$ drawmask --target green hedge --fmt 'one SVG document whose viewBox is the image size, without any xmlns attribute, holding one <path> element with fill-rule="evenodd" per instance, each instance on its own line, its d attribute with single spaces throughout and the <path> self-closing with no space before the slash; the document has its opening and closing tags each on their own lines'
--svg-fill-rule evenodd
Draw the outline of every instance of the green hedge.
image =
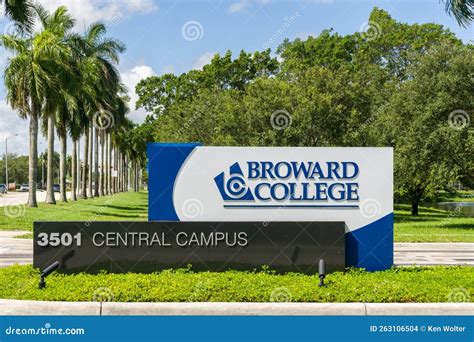
<svg viewBox="0 0 474 342">
<path fill-rule="evenodd" d="M 318 277 L 299 274 L 278 275 L 270 271 L 248 272 L 227 271 L 222 273 L 194 272 L 190 269 L 170 270 L 152 274 L 109 274 L 103 273 L 96 275 L 83 274 L 69 275 L 54 273 L 47 278 L 47 289 L 38 290 L 38 271 L 29 266 L 12 266 L 0 270 L 0 298 L 63 301 L 91 301 L 144 302 L 191 302 L 195 301 L 254 302 L 288 301 L 299 302 L 427 302 L 472 301 L 474 297 L 474 267 L 463 266 L 447 267 L 413 267 L 395 268 L 387 271 L 370 273 L 360 270 L 351 270 L 345 273 L 332 273 L 326 279 L 327 287 L 317 287 Z"/>
</svg>

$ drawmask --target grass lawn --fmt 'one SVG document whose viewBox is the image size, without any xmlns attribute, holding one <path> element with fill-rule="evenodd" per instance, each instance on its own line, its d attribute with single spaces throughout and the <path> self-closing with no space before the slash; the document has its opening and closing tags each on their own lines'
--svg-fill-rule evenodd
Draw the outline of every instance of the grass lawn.
<svg viewBox="0 0 474 342">
<path fill-rule="evenodd" d="M 65 203 L 58 201 L 56 205 L 38 203 L 38 208 L 31 208 L 24 206 L 17 206 L 0 208 L 0 230 L 32 230 L 34 221 L 87 221 L 91 220 L 100 221 L 111 221 L 115 220 L 130 221 L 147 220 L 147 215 L 148 201 L 147 192 L 126 192 L 113 195 L 83 200 L 81 199 L 75 202 L 71 201 Z"/>
<path fill-rule="evenodd" d="M 394 238 L 396 242 L 474 242 L 474 217 L 468 217 L 456 215 L 455 212 L 423 207 L 420 209 L 418 217 L 410 214 L 410 205 L 395 205 L 395 219 Z"/>
<path fill-rule="evenodd" d="M 439 192 L 435 199 L 432 200 L 435 202 L 474 202 L 474 191 L 470 190 L 472 191 L 459 191 L 455 193 Z"/>
<path fill-rule="evenodd" d="M 318 275 L 311 276 L 293 273 L 282 275 L 278 275 L 268 271 L 254 272 L 243 272 L 229 271 L 221 273 L 203 272 L 198 273 L 185 269 L 173 271 L 169 270 L 151 274 L 106 274 L 90 275 L 86 274 L 68 275 L 54 273 L 46 279 L 47 287 L 42 290 L 38 289 L 38 272 L 30 266 L 15 266 L 0 269 L 0 298 L 63 301 L 94 301 L 139 302 L 197 302 L 202 301 L 221 302 L 269 302 L 273 301 L 312 302 L 455 302 L 474 300 L 474 267 L 463 266 L 447 267 L 442 266 L 428 267 L 406 267 L 371 273 L 358 270 L 351 270 L 345 273 L 334 273 L 327 276 L 325 287 L 317 287 Z"/>
<path fill-rule="evenodd" d="M 147 220 L 147 192 L 136 193 L 129 192 L 110 196 L 65 203 L 59 202 L 55 205 L 40 203 L 38 208 L 30 208 L 23 206 L 19 209 L 21 215 L 5 215 L 9 213 L 18 213 L 14 210 L 19 208 L 6 207 L 0 208 L 0 230 L 32 230 L 33 221 L 49 220 L 53 221 L 70 220 L 74 221 L 103 220 Z M 421 207 L 419 216 L 415 217 L 410 215 L 410 205 L 395 205 L 395 242 L 474 242 L 474 217 L 465 217 L 456 215 L 452 212 L 431 208 Z M 31 237 L 30 233 L 23 237 Z"/>
</svg>

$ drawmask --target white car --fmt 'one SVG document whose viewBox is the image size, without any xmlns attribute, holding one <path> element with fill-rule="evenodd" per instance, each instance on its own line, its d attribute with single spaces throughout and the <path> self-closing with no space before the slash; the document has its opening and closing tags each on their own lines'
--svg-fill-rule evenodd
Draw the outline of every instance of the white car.
<svg viewBox="0 0 474 342">
<path fill-rule="evenodd" d="M 24 192 L 28 192 L 29 190 L 29 185 L 27 184 L 22 184 L 19 189 L 19 191 Z"/>
</svg>

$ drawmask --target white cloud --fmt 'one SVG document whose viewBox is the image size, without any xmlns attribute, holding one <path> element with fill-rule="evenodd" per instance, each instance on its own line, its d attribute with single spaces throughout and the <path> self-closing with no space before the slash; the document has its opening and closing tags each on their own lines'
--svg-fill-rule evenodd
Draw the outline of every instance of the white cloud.
<svg viewBox="0 0 474 342">
<path fill-rule="evenodd" d="M 8 154 L 12 153 L 22 155 L 28 155 L 29 151 L 29 118 L 23 119 L 18 116 L 18 112 L 12 109 L 5 100 L 0 100 L 0 149 L 4 154 L 5 148 L 5 138 L 8 138 Z M 41 119 L 40 122 L 40 128 L 38 134 L 38 154 L 42 153 L 47 148 L 47 142 L 45 137 L 43 137 L 41 130 Z M 60 143 L 55 131 L 55 151 L 60 152 Z M 71 153 L 71 140 L 69 137 L 68 142 L 68 153 Z"/>
<path fill-rule="evenodd" d="M 19 117 L 17 112 L 13 110 L 5 100 L 0 100 L 0 149 L 4 154 L 5 148 L 5 138 L 8 138 L 8 153 L 23 154 L 28 154 L 29 146 L 29 121 Z"/>
<path fill-rule="evenodd" d="M 265 6 L 271 2 L 271 0 L 238 0 L 240 1 L 233 2 L 228 8 L 228 12 L 231 13 L 236 13 L 243 12 L 251 8 L 255 4 L 257 4 L 261 6 Z M 327 1 L 332 1 L 330 0 L 324 0 Z"/>
<path fill-rule="evenodd" d="M 62 5 L 66 5 L 70 12 L 77 22 L 77 26 L 82 29 L 83 25 L 87 25 L 93 22 L 98 21 L 112 22 L 121 20 L 134 14 L 143 14 L 155 11 L 159 7 L 151 0 L 42 0 L 41 3 L 45 8 L 51 11 Z"/>
<path fill-rule="evenodd" d="M 29 119 L 22 119 L 18 116 L 18 112 L 12 109 L 5 99 L 0 100 L 0 150 L 2 154 L 5 149 L 5 138 L 8 138 L 8 152 L 17 154 L 28 155 L 29 147 Z M 122 80 L 129 90 L 130 101 L 129 104 L 131 110 L 129 116 L 134 122 L 141 123 L 147 115 L 144 109 L 135 110 L 135 104 L 138 98 L 135 92 L 135 85 L 142 79 L 151 76 L 155 74 L 151 67 L 144 65 L 138 65 L 131 69 L 121 73 Z M 47 145 L 46 140 L 39 131 L 38 142 L 38 149 L 39 153 L 43 152 Z M 55 136 L 55 150 L 59 152 L 60 146 L 58 136 Z M 71 139 L 68 139 L 68 153 L 71 153 Z"/>
<path fill-rule="evenodd" d="M 229 13 L 236 13 L 241 12 L 248 8 L 249 4 L 248 0 L 240 0 L 239 2 L 235 2 L 230 5 L 228 9 Z"/>
<path fill-rule="evenodd" d="M 193 67 L 193 69 L 202 70 L 202 69 L 205 65 L 210 63 L 215 54 L 215 52 L 205 52 L 205 53 L 199 56 L 195 63 Z"/>
<path fill-rule="evenodd" d="M 151 67 L 146 65 L 137 65 L 131 69 L 120 73 L 121 75 L 122 81 L 129 90 L 130 102 L 129 101 L 130 111 L 129 118 L 137 123 L 141 123 L 147 115 L 146 111 L 142 108 L 135 111 L 135 106 L 138 96 L 135 92 L 135 87 L 138 82 L 143 79 L 152 76 L 156 74 Z"/>
</svg>

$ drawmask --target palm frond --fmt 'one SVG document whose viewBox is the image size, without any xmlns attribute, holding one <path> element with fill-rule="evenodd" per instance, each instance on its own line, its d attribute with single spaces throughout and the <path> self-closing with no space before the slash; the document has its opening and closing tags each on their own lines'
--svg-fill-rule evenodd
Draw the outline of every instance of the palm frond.
<svg viewBox="0 0 474 342">
<path fill-rule="evenodd" d="M 443 0 L 445 4 L 445 8 L 446 12 L 453 16 L 462 27 L 467 27 L 474 19 L 474 0 Z"/>
</svg>

